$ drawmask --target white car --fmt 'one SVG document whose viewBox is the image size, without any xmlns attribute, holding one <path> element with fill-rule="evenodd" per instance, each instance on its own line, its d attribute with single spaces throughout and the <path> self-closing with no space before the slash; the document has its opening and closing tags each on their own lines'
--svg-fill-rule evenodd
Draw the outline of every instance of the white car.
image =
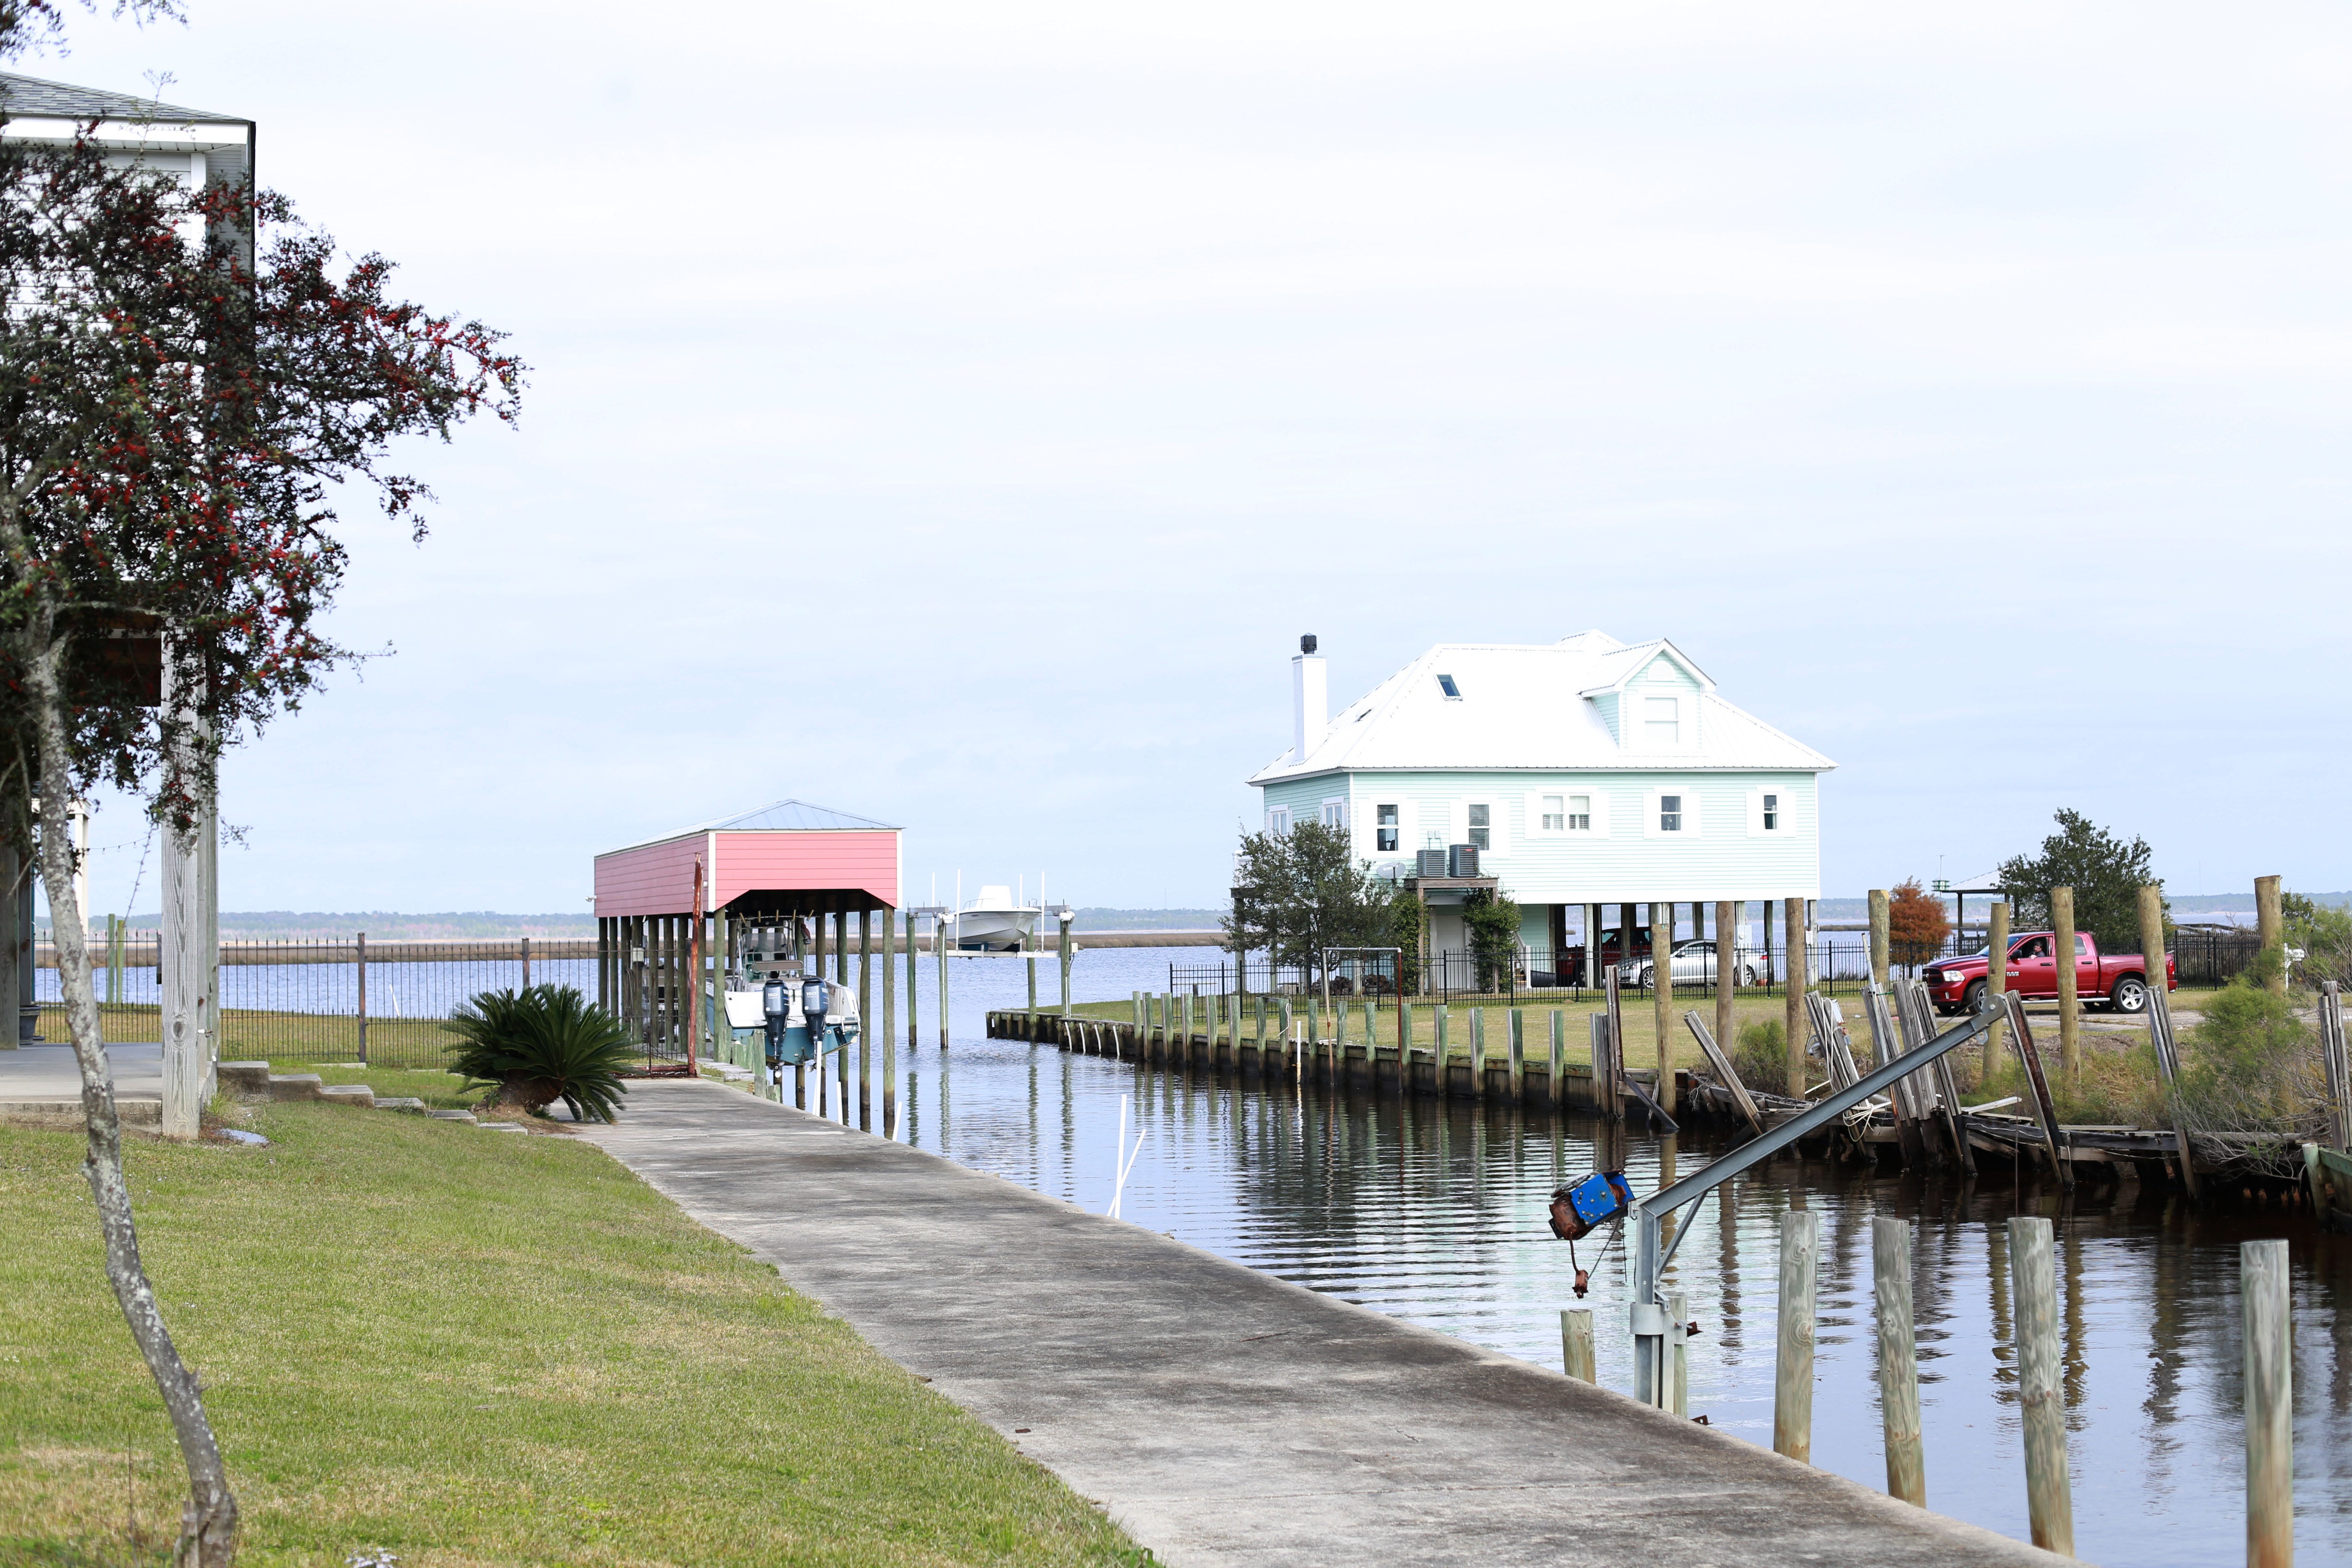
<svg viewBox="0 0 2352 1568">
<path fill-rule="evenodd" d="M 1717 973 L 1717 944 L 1713 939 L 1695 939 L 1681 942 L 1672 949 L 1670 973 L 1675 984 L 1713 984 Z M 1646 990 L 1653 983 L 1654 973 L 1652 959 L 1645 956 L 1619 965 L 1620 984 Z M 1751 987 L 1759 983 L 1759 972 L 1752 960 L 1736 955 L 1735 984 Z"/>
</svg>

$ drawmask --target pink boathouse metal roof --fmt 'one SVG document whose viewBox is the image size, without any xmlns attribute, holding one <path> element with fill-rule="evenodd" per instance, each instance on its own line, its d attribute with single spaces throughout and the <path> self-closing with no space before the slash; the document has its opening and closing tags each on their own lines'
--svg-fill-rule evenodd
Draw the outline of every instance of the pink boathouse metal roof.
<svg viewBox="0 0 2352 1568">
<path fill-rule="evenodd" d="M 899 907 L 902 828 L 792 799 L 733 816 L 702 823 L 596 856 L 594 863 L 595 913 L 598 917 L 691 914 L 697 864 L 704 869 L 704 910 L 772 915 L 851 912 Z"/>
</svg>

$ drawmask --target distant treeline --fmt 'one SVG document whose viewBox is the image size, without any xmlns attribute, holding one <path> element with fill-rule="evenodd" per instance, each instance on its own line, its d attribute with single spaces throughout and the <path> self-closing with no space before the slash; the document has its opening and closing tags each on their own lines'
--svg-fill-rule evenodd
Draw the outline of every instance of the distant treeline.
<svg viewBox="0 0 2352 1568">
<path fill-rule="evenodd" d="M 415 913 L 383 911 L 323 912 L 275 910 L 223 912 L 220 916 L 221 933 L 226 939 L 280 940 L 346 938 L 363 931 L 371 939 L 447 941 L 528 936 L 592 938 L 596 934 L 593 916 L 583 913 L 518 914 L 487 911 Z M 1186 930 L 1215 929 L 1223 911 L 1216 910 L 1131 910 L 1088 908 L 1079 910 L 1074 924 L 1077 931 Z M 128 922 L 133 929 L 152 930 L 161 926 L 161 914 L 152 911 L 131 916 Z M 46 916 L 38 923 L 47 930 Z"/>
</svg>

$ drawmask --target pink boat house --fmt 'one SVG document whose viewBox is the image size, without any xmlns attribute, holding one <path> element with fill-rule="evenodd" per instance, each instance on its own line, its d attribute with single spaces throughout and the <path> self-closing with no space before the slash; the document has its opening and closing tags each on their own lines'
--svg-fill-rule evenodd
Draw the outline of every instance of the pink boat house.
<svg viewBox="0 0 2352 1568">
<path fill-rule="evenodd" d="M 902 828 L 790 799 L 730 817 L 688 826 L 594 857 L 594 887 L 598 940 L 597 999 L 639 1026 L 649 1047 L 684 1048 L 688 978 L 696 958 L 729 952 L 730 927 L 774 925 L 803 917 L 814 920 L 819 942 L 844 954 L 854 914 L 862 932 L 875 913 L 900 907 Z"/>
</svg>

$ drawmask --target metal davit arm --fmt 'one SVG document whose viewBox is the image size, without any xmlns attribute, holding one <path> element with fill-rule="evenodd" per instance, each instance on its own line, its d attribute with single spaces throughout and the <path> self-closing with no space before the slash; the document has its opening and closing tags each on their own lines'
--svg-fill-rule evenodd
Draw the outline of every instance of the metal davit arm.
<svg viewBox="0 0 2352 1568">
<path fill-rule="evenodd" d="M 1853 1108 L 1955 1048 L 1980 1037 L 2000 1019 L 1999 1012 L 1979 1014 L 1933 1038 L 1918 1050 L 1894 1058 L 1844 1089 L 1831 1094 L 1807 1110 L 1665 1188 L 1633 1204 L 1630 1216 L 1635 1234 L 1630 1326 L 1635 1342 L 1635 1398 L 1662 1408 L 1667 1396 L 1664 1361 L 1667 1323 L 1657 1289 L 1663 1270 L 1689 1228 L 1678 1233 L 1673 1247 L 1661 1247 L 1662 1217 L 1822 1129 Z"/>
</svg>

